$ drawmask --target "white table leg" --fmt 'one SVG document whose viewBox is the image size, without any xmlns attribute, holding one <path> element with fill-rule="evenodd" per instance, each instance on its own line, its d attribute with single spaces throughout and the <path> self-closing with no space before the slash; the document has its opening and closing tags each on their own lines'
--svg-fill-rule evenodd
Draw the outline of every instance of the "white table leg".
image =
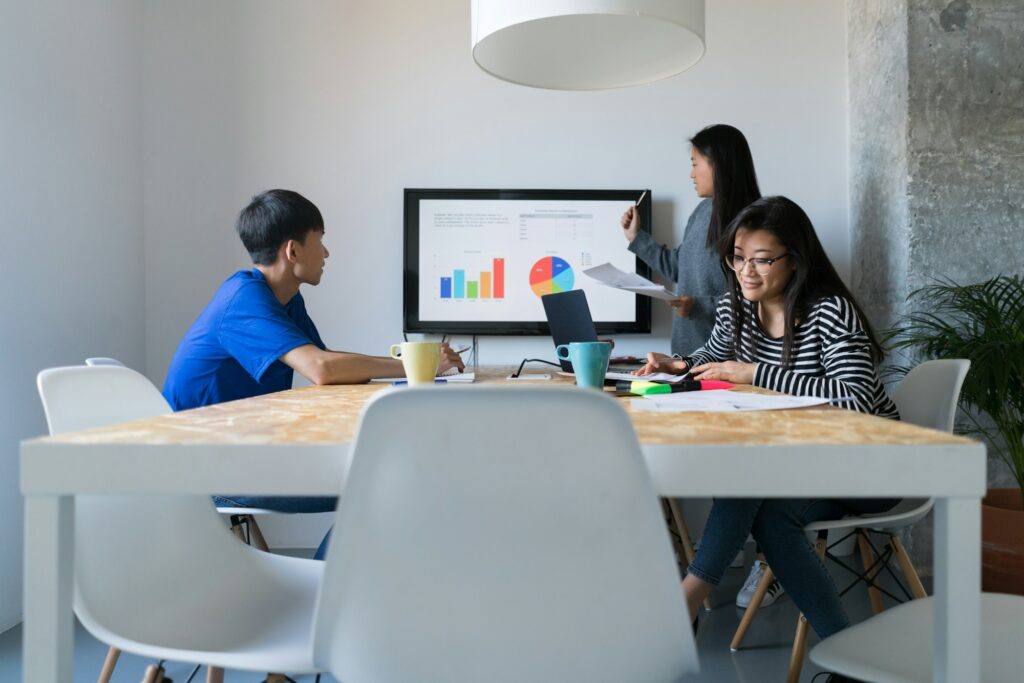
<svg viewBox="0 0 1024 683">
<path fill-rule="evenodd" d="M 24 585 L 23 680 L 41 683 L 71 683 L 73 671 L 73 571 L 74 543 L 73 524 L 74 498 L 69 496 L 27 496 L 25 504 L 25 560 Z"/>
<path fill-rule="evenodd" d="M 980 675 L 980 617 L 981 511 L 979 498 L 938 498 L 935 505 L 934 552 L 935 569 L 934 680 L 940 683 L 966 683 L 979 681 Z"/>
</svg>

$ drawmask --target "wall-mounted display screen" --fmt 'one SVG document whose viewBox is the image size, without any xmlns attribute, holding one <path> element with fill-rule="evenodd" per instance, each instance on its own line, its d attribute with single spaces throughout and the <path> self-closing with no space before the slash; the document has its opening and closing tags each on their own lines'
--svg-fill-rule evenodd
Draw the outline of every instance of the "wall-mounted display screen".
<svg viewBox="0 0 1024 683">
<path fill-rule="evenodd" d="M 581 272 L 608 261 L 623 271 L 649 276 L 649 269 L 629 251 L 619 223 L 621 215 L 643 195 L 639 208 L 643 229 L 650 229 L 650 193 L 643 190 L 485 190 L 405 189 L 404 329 L 408 332 L 437 332 L 455 334 L 549 334 L 541 298 L 544 294 L 584 289 L 599 333 L 650 331 L 650 299 L 601 285 Z"/>
</svg>

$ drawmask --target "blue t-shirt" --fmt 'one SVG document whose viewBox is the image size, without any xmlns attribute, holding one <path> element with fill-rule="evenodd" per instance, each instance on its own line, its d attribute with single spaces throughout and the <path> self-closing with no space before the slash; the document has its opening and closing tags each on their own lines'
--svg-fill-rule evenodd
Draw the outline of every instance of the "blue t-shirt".
<svg viewBox="0 0 1024 683">
<path fill-rule="evenodd" d="M 171 362 L 162 393 L 175 411 L 291 389 L 294 370 L 277 359 L 292 349 L 308 344 L 325 347 L 314 324 L 307 314 L 301 294 L 296 294 L 285 306 L 278 302 L 260 270 L 236 272 L 220 286 L 210 303 L 185 334 Z"/>
</svg>

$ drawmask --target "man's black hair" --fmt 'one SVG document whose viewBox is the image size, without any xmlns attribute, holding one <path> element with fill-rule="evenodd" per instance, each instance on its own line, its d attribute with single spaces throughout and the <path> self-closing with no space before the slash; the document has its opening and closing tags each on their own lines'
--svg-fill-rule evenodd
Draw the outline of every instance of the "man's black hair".
<svg viewBox="0 0 1024 683">
<path fill-rule="evenodd" d="M 296 192 L 282 189 L 272 189 L 254 196 L 250 204 L 240 212 L 236 226 L 237 231 L 254 264 L 269 265 L 275 261 L 279 248 L 289 240 L 296 240 L 303 244 L 308 233 L 313 230 L 323 230 L 324 224 L 320 211 L 312 202 Z"/>
</svg>

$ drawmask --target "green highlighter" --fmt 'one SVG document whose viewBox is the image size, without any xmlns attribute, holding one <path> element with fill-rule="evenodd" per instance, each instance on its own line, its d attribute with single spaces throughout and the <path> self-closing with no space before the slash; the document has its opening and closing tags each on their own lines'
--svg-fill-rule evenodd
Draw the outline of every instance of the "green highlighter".
<svg viewBox="0 0 1024 683">
<path fill-rule="evenodd" d="M 640 395 L 667 394 L 672 392 L 672 385 L 647 381 L 632 381 L 630 385 L 629 392 L 633 394 Z"/>
</svg>

